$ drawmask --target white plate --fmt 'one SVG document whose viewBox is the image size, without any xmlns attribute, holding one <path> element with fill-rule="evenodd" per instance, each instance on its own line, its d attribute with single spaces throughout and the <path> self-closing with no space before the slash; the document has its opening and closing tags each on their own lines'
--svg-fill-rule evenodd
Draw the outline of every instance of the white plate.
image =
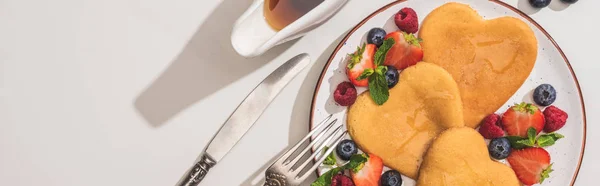
<svg viewBox="0 0 600 186">
<path fill-rule="evenodd" d="M 532 19 L 515 8 L 500 1 L 464 0 L 451 1 L 468 4 L 487 20 L 503 16 L 510 16 L 519 18 L 528 24 L 534 31 L 538 41 L 538 52 L 537 61 L 532 72 L 526 81 L 516 93 L 498 110 L 498 114 L 516 102 L 532 102 L 531 91 L 541 83 L 550 83 L 555 87 L 558 93 L 557 99 L 554 104 L 568 113 L 569 117 L 566 126 L 558 131 L 567 137 L 560 140 L 555 145 L 546 148 L 551 155 L 554 171 L 543 185 L 553 185 L 562 186 L 574 184 L 581 162 L 585 145 L 586 124 L 584 104 L 578 82 L 572 69 L 566 57 L 559 47 L 546 31 Z M 346 112 L 346 107 L 337 105 L 333 99 L 333 93 L 338 83 L 348 80 L 345 74 L 345 58 L 348 53 L 354 52 L 357 46 L 365 42 L 365 35 L 373 27 L 383 27 L 386 31 L 397 30 L 393 22 L 393 15 L 403 7 L 412 7 L 419 16 L 420 22 L 432 10 L 450 1 L 412 1 L 399 1 L 391 3 L 376 11 L 357 24 L 336 48 L 323 70 L 316 88 L 312 104 L 310 128 L 327 116 L 332 114 L 345 124 Z M 403 176 L 404 186 L 413 186 L 415 181 Z M 322 166 L 317 170 L 317 174 L 325 172 L 328 167 Z M 358 88 L 359 93 L 366 90 L 365 88 Z"/>
</svg>

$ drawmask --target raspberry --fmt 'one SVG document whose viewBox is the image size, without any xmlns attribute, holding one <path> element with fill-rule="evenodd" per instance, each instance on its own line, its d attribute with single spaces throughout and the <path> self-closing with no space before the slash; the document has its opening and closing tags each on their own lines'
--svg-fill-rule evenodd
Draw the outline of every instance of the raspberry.
<svg viewBox="0 0 600 186">
<path fill-rule="evenodd" d="M 331 186 L 355 186 L 355 185 L 349 177 L 341 174 L 336 174 L 332 179 Z"/>
<path fill-rule="evenodd" d="M 405 32 L 410 33 L 416 33 L 418 30 L 419 25 L 418 20 L 418 18 L 416 12 L 411 8 L 403 8 L 396 14 L 394 19 L 396 24 L 399 29 Z"/>
<path fill-rule="evenodd" d="M 502 137 L 504 136 L 504 132 L 500 125 L 499 126 L 500 116 L 496 114 L 491 114 L 484 119 L 479 129 L 480 134 L 486 139 L 490 139 Z"/>
<path fill-rule="evenodd" d="M 339 84 L 338 85 L 334 93 L 334 99 L 339 105 L 346 106 L 352 105 L 356 100 L 357 96 L 357 92 L 356 89 L 352 83 L 348 82 L 343 82 Z"/>
<path fill-rule="evenodd" d="M 554 106 L 548 106 L 543 112 L 543 113 L 545 117 L 545 124 L 544 131 L 548 133 L 556 131 L 563 127 L 566 123 L 567 117 L 568 119 L 568 114 L 562 110 Z"/>
</svg>

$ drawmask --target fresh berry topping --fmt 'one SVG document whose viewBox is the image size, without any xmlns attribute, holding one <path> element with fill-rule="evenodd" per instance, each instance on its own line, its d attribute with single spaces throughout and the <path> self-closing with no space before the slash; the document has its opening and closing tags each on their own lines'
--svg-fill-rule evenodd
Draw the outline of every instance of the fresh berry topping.
<svg viewBox="0 0 600 186">
<path fill-rule="evenodd" d="M 355 142 L 349 139 L 344 139 L 346 140 L 343 140 L 337 145 L 336 150 L 337 155 L 341 158 L 340 159 L 347 161 L 350 160 L 351 156 L 358 153 L 358 149 L 355 143 Z"/>
<path fill-rule="evenodd" d="M 367 161 L 361 169 L 357 172 L 350 171 L 352 179 L 357 186 L 376 186 L 379 184 L 379 180 L 381 176 L 381 173 L 383 169 L 383 164 L 382 159 L 373 154 L 368 154 L 369 157 Z"/>
<path fill-rule="evenodd" d="M 367 37 L 367 43 L 377 45 L 375 46 L 379 47 L 383 44 L 384 38 L 386 35 L 386 31 L 381 28 L 373 28 L 368 32 Z"/>
<path fill-rule="evenodd" d="M 479 131 L 482 136 L 487 139 L 499 138 L 504 136 L 504 132 L 500 125 L 500 116 L 496 114 L 492 114 L 488 116 L 482 121 L 481 127 L 480 125 Z"/>
<path fill-rule="evenodd" d="M 552 85 L 548 84 L 542 84 L 535 89 L 533 94 L 533 98 L 536 103 L 541 106 L 547 106 L 552 104 L 556 99 L 556 91 Z"/>
<path fill-rule="evenodd" d="M 423 59 L 423 51 L 421 48 L 420 41 L 417 37 L 412 34 L 403 33 L 403 32 L 396 31 L 388 34 L 385 39 L 392 38 L 397 42 L 391 47 L 386 56 L 384 62 L 385 65 L 394 66 L 397 70 L 402 70 L 419 62 Z"/>
<path fill-rule="evenodd" d="M 549 5 L 551 1 L 552 0 L 529 0 L 529 2 L 533 7 L 538 8 L 543 8 Z"/>
<path fill-rule="evenodd" d="M 388 88 L 393 88 L 398 82 L 399 78 L 399 74 L 398 70 L 395 67 L 391 66 L 387 66 L 387 70 L 385 73 L 386 80 L 387 82 Z"/>
<path fill-rule="evenodd" d="M 351 179 L 347 176 L 340 174 L 336 174 L 332 179 L 331 186 L 355 186 Z"/>
<path fill-rule="evenodd" d="M 357 97 L 357 91 L 353 84 L 349 82 L 343 82 L 339 84 L 334 92 L 334 99 L 339 105 L 343 106 L 347 106 L 352 105 L 355 101 Z"/>
<path fill-rule="evenodd" d="M 374 63 L 374 55 L 377 47 L 373 44 L 362 45 L 364 47 L 359 47 L 356 52 L 350 55 L 349 62 L 347 66 L 347 75 L 349 79 L 355 86 L 359 86 L 364 87 L 368 86 L 368 78 L 360 79 L 362 80 L 357 80 L 365 70 L 373 71 L 375 66 Z"/>
<path fill-rule="evenodd" d="M 566 123 L 567 117 L 568 119 L 568 114 L 562 110 L 554 106 L 549 106 L 544 110 L 543 115 L 544 113 L 546 123 L 545 124 L 544 131 L 548 133 L 554 132 L 562 128 Z"/>
<path fill-rule="evenodd" d="M 402 178 L 399 172 L 395 170 L 389 170 L 385 172 L 384 172 L 382 176 L 381 175 L 380 185 L 383 186 L 401 186 L 403 182 Z"/>
<path fill-rule="evenodd" d="M 491 140 L 488 146 L 488 150 L 490 154 L 491 157 L 498 160 L 504 159 L 508 157 L 511 151 L 510 141 L 506 138 L 496 138 Z"/>
<path fill-rule="evenodd" d="M 542 148 L 536 147 L 527 148 L 520 150 L 516 150 L 511 153 L 507 159 L 512 168 L 515 172 L 518 178 L 523 184 L 528 185 L 532 185 L 538 183 L 542 183 L 545 179 L 549 177 L 549 173 L 553 171 L 551 167 L 550 160 L 550 156 L 548 152 Z"/>
<path fill-rule="evenodd" d="M 394 18 L 395 22 L 395 23 L 399 29 L 405 32 L 410 33 L 416 33 L 418 30 L 419 25 L 418 20 L 418 18 L 416 12 L 411 8 L 403 8 L 397 13 L 396 14 Z"/>
<path fill-rule="evenodd" d="M 531 126 L 536 130 L 536 134 L 540 133 L 544 127 L 545 123 L 544 116 L 540 110 L 535 106 L 529 103 L 523 103 L 518 104 L 511 107 L 503 114 L 502 119 L 502 123 L 503 127 L 510 136 L 516 136 L 527 137 L 527 131 Z"/>
<path fill-rule="evenodd" d="M 572 4 L 576 3 L 578 0 L 560 0 L 565 3 Z"/>
</svg>

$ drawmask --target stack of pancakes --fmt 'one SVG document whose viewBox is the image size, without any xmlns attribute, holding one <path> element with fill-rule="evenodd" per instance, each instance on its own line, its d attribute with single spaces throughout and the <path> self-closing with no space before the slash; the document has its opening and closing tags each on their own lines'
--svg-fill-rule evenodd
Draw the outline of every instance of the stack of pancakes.
<svg viewBox="0 0 600 186">
<path fill-rule="evenodd" d="M 529 75 L 534 66 L 537 55 L 537 41 L 533 32 L 527 24 L 518 19 L 510 17 L 502 17 L 486 21 L 475 11 L 467 5 L 456 3 L 448 3 L 431 12 L 424 20 L 418 35 L 423 39 L 422 45 L 424 53 L 423 61 L 402 71 L 398 85 L 390 90 L 390 98 L 386 103 L 380 106 L 373 102 L 368 91 L 359 95 L 356 101 L 348 110 L 347 125 L 350 135 L 363 151 L 374 154 L 382 158 L 385 165 L 400 172 L 404 175 L 418 180 L 418 185 L 439 185 L 444 183 L 450 185 L 518 185 L 519 183 L 514 173 L 508 166 L 495 162 L 489 158 L 483 137 L 474 130 L 485 116 L 496 111 L 517 91 Z M 501 179 L 494 178 L 477 170 L 497 174 L 509 174 Z"/>
</svg>

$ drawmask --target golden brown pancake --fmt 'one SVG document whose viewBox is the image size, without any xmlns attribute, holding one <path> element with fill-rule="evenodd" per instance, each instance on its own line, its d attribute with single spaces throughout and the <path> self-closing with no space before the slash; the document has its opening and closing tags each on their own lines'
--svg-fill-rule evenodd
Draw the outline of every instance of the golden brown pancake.
<svg viewBox="0 0 600 186">
<path fill-rule="evenodd" d="M 476 130 L 468 127 L 461 127 L 459 128 L 451 128 L 441 133 L 434 141 L 425 156 L 420 171 L 419 177 L 417 181 L 417 186 L 520 186 L 520 183 L 513 170 L 506 165 L 490 159 L 484 139 Z"/>
<path fill-rule="evenodd" d="M 436 64 L 447 70 L 457 82 L 461 95 L 464 109 L 465 125 L 475 128 L 485 116 L 496 111 L 515 93 L 528 77 L 534 66 L 537 55 L 537 41 L 533 32 L 527 24 L 517 18 L 509 17 L 504 17 L 488 20 L 483 19 L 477 12 L 467 5 L 456 3 L 448 3 L 435 9 L 424 19 L 419 35 L 423 40 L 424 61 Z"/>
<path fill-rule="evenodd" d="M 420 62 L 415 65 L 407 68 L 401 72 L 398 84 L 390 90 L 390 96 L 387 102 L 380 106 L 373 101 L 368 91 L 360 94 L 354 104 L 348 108 L 347 125 L 349 133 L 361 150 L 374 154 L 382 158 L 385 165 L 396 170 L 409 177 L 416 178 L 424 154 L 428 146 L 434 137 L 446 128 L 464 126 L 462 107 L 458 87 L 450 74 L 442 68 L 430 63 Z"/>
</svg>

